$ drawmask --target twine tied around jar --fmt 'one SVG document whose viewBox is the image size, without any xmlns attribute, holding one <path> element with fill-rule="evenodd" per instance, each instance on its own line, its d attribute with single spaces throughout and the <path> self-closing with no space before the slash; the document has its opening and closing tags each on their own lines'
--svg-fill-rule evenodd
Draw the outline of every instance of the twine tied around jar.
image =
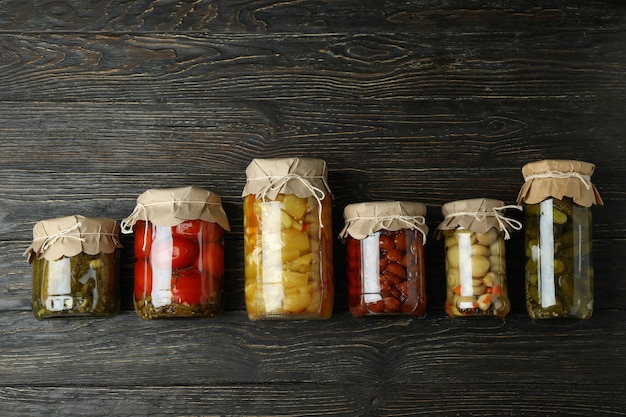
<svg viewBox="0 0 626 417">
<path fill-rule="evenodd" d="M 347 230 L 351 225 L 352 222 L 358 220 L 371 220 L 379 222 L 379 223 L 383 229 L 388 229 L 395 220 L 406 225 L 410 230 L 417 229 L 423 236 L 423 243 L 426 244 L 426 232 L 420 226 L 425 225 L 426 221 L 424 216 L 389 215 L 388 215 L 386 216 L 380 216 L 364 217 L 362 216 L 349 218 L 345 220 L 346 224 L 338 236 L 347 236 Z"/>
<path fill-rule="evenodd" d="M 327 190 L 330 189 L 324 176 L 304 176 L 293 173 L 287 173 L 289 174 L 278 176 L 267 176 L 251 178 L 247 178 L 247 182 L 261 180 L 269 180 L 269 183 L 264 186 L 260 191 L 255 194 L 255 198 L 261 198 L 263 202 L 266 202 L 266 197 L 268 193 L 279 190 L 290 181 L 296 180 L 303 184 L 307 188 L 318 203 L 318 217 L 320 228 L 324 227 L 322 220 L 322 200 L 327 196 L 324 190 L 312 184 L 308 179 L 321 179 Z"/>
<path fill-rule="evenodd" d="M 81 252 L 91 255 L 102 253 L 111 253 L 122 246 L 118 238 L 119 231 L 117 221 L 109 218 L 92 218 L 79 215 L 74 215 L 60 218 L 41 220 L 34 225 L 33 232 L 33 240 L 24 253 L 31 263 L 34 255 L 37 259 L 44 258 L 50 261 L 58 259 L 63 256 L 70 257 L 74 256 Z"/>
<path fill-rule="evenodd" d="M 134 209 L 129 216 L 120 222 L 120 229 L 122 233 L 127 234 L 131 233 L 133 229 L 133 226 L 138 220 L 149 221 L 148 214 L 146 208 L 155 206 L 172 205 L 172 201 L 163 201 L 165 202 L 143 203 L 137 203 Z M 212 205 L 221 206 L 221 203 L 217 203 L 204 201 L 185 201 L 184 204 L 193 204 Z M 147 224 L 144 228 L 144 237 L 142 250 L 146 250 L 145 244 L 146 245 L 148 234 Z"/>
<path fill-rule="evenodd" d="M 44 240 L 41 249 L 42 251 L 46 251 L 49 247 L 53 245 L 60 239 L 65 238 L 69 238 L 77 240 L 81 242 L 85 242 L 86 240 L 85 236 L 89 235 L 98 236 L 108 236 L 112 237 L 114 244 L 120 244 L 117 239 L 117 235 L 113 233 L 79 233 L 79 235 L 69 234 L 73 232 L 79 230 L 83 225 L 79 222 L 69 228 L 61 230 L 58 233 L 44 237 L 39 238 L 35 238 L 34 241 L 39 241 Z"/>
<path fill-rule="evenodd" d="M 581 181 L 587 190 L 591 190 L 592 188 L 591 176 L 582 174 L 578 172 L 570 172 L 552 171 L 548 171 L 550 172 L 529 175 L 524 178 L 525 182 L 532 181 L 530 180 L 537 179 L 554 178 L 558 179 L 577 178 Z"/>
<path fill-rule="evenodd" d="M 173 227 L 190 220 L 199 220 L 216 223 L 225 230 L 230 231 L 227 215 L 222 207 L 220 196 L 208 190 L 192 186 L 158 189 L 148 189 L 137 198 L 137 203 L 130 215 L 121 221 L 120 225 L 122 233 L 126 234 L 131 233 L 136 222 L 142 220 L 157 226 L 168 227 Z M 148 224 L 144 228 L 144 251 L 148 235 Z"/>
<path fill-rule="evenodd" d="M 44 251 L 48 249 L 52 245 L 62 238 L 70 238 L 75 239 L 81 242 L 85 242 L 86 239 L 80 235 L 69 234 L 75 231 L 78 231 L 82 225 L 79 221 L 71 227 L 66 229 L 60 230 L 58 233 L 44 237 L 35 239 L 33 240 L 43 240 L 42 250 Z"/>
<path fill-rule="evenodd" d="M 598 191 L 591 180 L 591 176 L 594 172 L 595 165 L 589 162 L 573 160 L 540 160 L 525 164 L 522 168 L 522 174 L 524 182 L 518 194 L 516 202 L 520 204 L 536 204 L 549 198 L 562 199 L 566 197 L 572 199 L 574 203 L 584 207 L 590 207 L 595 204 L 602 206 L 603 202 Z"/>
<path fill-rule="evenodd" d="M 495 207 L 490 211 L 475 211 L 471 212 L 467 211 L 450 213 L 444 217 L 444 220 L 460 216 L 472 216 L 477 220 L 482 222 L 488 217 L 494 217 L 498 223 L 501 230 L 504 231 L 504 237 L 507 241 L 510 237 L 510 234 L 508 230 L 509 227 L 518 231 L 522 229 L 522 223 L 514 219 L 505 216 L 499 212 L 508 209 L 515 209 L 522 210 L 521 205 L 504 205 L 506 206 Z"/>
<path fill-rule="evenodd" d="M 121 231 L 126 234 L 132 232 L 132 227 L 138 220 L 149 221 L 146 208 L 148 207 L 155 206 L 172 205 L 172 201 L 164 201 L 166 202 L 146 203 L 137 203 L 134 209 L 129 216 L 121 221 L 120 224 Z M 185 204 L 195 204 L 210 205 L 221 206 L 221 203 L 216 203 L 204 201 L 185 201 Z"/>
</svg>

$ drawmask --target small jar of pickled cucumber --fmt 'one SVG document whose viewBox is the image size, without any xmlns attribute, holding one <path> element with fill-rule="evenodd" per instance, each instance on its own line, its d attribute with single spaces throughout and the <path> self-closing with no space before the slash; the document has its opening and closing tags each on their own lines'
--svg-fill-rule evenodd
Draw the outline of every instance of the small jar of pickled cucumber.
<svg viewBox="0 0 626 417">
<path fill-rule="evenodd" d="M 134 280 L 134 308 L 139 317 L 145 319 L 188 317 L 214 317 L 221 313 L 223 307 L 224 253 L 224 231 L 229 229 L 228 219 L 222 207 L 220 197 L 215 193 L 196 187 L 149 189 L 138 197 L 135 209 L 122 223 L 122 233 L 134 233 L 134 253 L 135 257 Z"/>
<path fill-rule="evenodd" d="M 425 222 L 426 206 L 421 203 L 386 201 L 351 204 L 344 208 L 345 226 L 339 236 L 346 243 L 346 271 L 348 283 L 348 307 L 353 317 L 387 315 L 406 315 L 421 316 L 425 315 L 426 301 L 424 247 L 428 230 Z"/>
<path fill-rule="evenodd" d="M 504 241 L 510 237 L 510 229 L 520 230 L 522 225 L 519 221 L 504 216 L 505 210 L 509 208 L 521 209 L 521 206 L 505 206 L 503 201 L 479 198 L 449 202 L 442 207 L 444 220 L 438 227 L 437 237 L 444 237 L 445 247 L 446 285 L 447 291 L 445 306 L 446 313 L 451 317 L 490 316 L 505 317 L 510 310 L 510 301 L 508 296 L 506 266 L 505 245 Z"/>
<path fill-rule="evenodd" d="M 92 218 L 77 215 L 41 221 L 34 225 L 32 243 L 26 251 L 29 261 L 32 265 L 32 307 L 34 315 L 37 319 L 60 317 L 111 317 L 118 313 L 120 305 L 119 280 L 119 262 L 121 245 L 119 241 L 119 229 L 116 220 L 105 218 Z"/>
<path fill-rule="evenodd" d="M 250 320 L 269 319 L 327 319 L 332 315 L 334 293 L 332 253 L 332 196 L 327 183 L 327 169 L 325 161 L 317 159 L 297 158 L 277 158 L 273 159 L 254 159 L 246 169 L 247 182 L 242 194 L 243 200 L 245 298 L 247 312 Z"/>
<path fill-rule="evenodd" d="M 525 275 L 526 305 L 529 316 L 534 319 L 564 317 L 580 319 L 586 319 L 592 316 L 594 299 L 593 286 L 592 240 L 592 221 L 591 208 L 592 204 L 603 205 L 602 199 L 590 178 L 596 166 L 587 162 L 568 160 L 544 160 L 526 164 L 522 169 L 525 182 L 520 191 L 517 203 L 523 204 L 525 216 L 525 252 L 526 258 Z"/>
</svg>

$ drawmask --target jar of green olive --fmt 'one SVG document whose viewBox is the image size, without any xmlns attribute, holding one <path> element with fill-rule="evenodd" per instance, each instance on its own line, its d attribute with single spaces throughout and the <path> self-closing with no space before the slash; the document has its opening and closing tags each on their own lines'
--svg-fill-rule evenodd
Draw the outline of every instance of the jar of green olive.
<svg viewBox="0 0 626 417">
<path fill-rule="evenodd" d="M 504 216 L 506 208 L 522 208 L 518 206 L 505 206 L 502 201 L 482 198 L 448 202 L 441 208 L 445 220 L 438 226 L 437 237 L 443 237 L 445 242 L 445 260 L 447 293 L 445 307 L 447 314 L 452 317 L 485 316 L 503 317 L 507 315 L 511 307 L 508 295 L 505 247 L 504 241 L 510 237 L 509 229 L 521 230 L 521 222 Z"/>
<path fill-rule="evenodd" d="M 29 261 L 32 265 L 32 307 L 34 315 L 38 319 L 57 317 L 109 317 L 117 314 L 120 306 L 119 281 L 119 262 L 121 245 L 119 241 L 119 231 L 117 223 L 114 219 L 102 218 L 92 218 L 76 215 L 60 218 L 40 221 L 34 226 L 32 243 L 26 251 Z"/>
<path fill-rule="evenodd" d="M 594 298 L 593 287 L 592 242 L 592 221 L 591 208 L 592 204 L 603 205 L 602 200 L 596 188 L 591 182 L 591 176 L 595 168 L 592 163 L 570 160 L 544 160 L 526 164 L 522 170 L 525 180 L 518 197 L 518 203 L 523 204 L 525 216 L 525 254 L 526 258 L 525 275 L 526 305 L 529 316 L 534 319 L 562 317 L 586 319 L 592 316 Z"/>
</svg>

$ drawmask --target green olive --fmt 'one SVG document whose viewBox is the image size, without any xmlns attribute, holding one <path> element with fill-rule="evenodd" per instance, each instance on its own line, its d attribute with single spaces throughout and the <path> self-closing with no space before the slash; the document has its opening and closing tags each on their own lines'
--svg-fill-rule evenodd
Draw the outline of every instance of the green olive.
<svg viewBox="0 0 626 417">
<path fill-rule="evenodd" d="M 568 216 L 564 213 L 556 208 L 553 208 L 553 222 L 559 225 L 562 225 L 566 223 L 568 219 Z"/>
<path fill-rule="evenodd" d="M 533 302 L 534 303 L 538 303 L 539 299 L 537 286 L 535 285 L 528 285 L 527 283 L 526 288 L 527 294 L 527 298 Z"/>
<path fill-rule="evenodd" d="M 565 215 L 569 217 L 573 217 L 574 210 L 573 201 L 570 199 L 553 199 L 553 207 Z"/>
<path fill-rule="evenodd" d="M 557 276 L 561 274 L 567 270 L 566 263 L 563 259 L 555 258 L 554 261 L 553 268 L 555 276 Z"/>
<path fill-rule="evenodd" d="M 568 274 L 565 274 L 558 277 L 558 285 L 560 288 L 563 295 L 568 298 L 573 298 L 574 294 L 574 279 L 572 275 Z"/>
</svg>

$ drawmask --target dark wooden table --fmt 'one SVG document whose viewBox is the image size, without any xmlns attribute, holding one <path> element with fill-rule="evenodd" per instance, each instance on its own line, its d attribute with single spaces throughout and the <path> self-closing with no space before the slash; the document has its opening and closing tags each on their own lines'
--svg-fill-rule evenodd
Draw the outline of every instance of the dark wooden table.
<svg viewBox="0 0 626 417">
<path fill-rule="evenodd" d="M 465 416 L 542 415 L 626 416 L 626 5 L 618 1 L 479 2 L 455 1 L 109 1 L 6 1 L 0 5 L 0 416 L 206 416 L 210 415 L 351 416 L 461 415 Z M 523 298 L 523 236 L 518 231 L 507 244 L 509 286 L 514 310 L 505 319 L 453 320 L 444 314 L 443 244 L 431 238 L 427 244 L 428 310 L 425 318 L 354 319 L 347 313 L 343 248 L 335 241 L 335 311 L 330 321 L 251 322 L 245 314 L 243 286 L 242 192 L 245 168 L 253 157 L 311 156 L 328 161 L 336 233 L 343 225 L 342 210 L 348 203 L 384 199 L 426 202 L 431 230 L 441 221 L 440 205 L 460 198 L 489 197 L 513 203 L 522 184 L 521 167 L 529 161 L 551 158 L 583 159 L 598 165 L 593 179 L 607 205 L 594 209 L 595 313 L 589 321 L 532 321 L 525 313 Z M 226 312 L 216 319 L 141 321 L 132 310 L 132 236 L 124 236 L 122 283 L 123 312 L 111 319 L 35 320 L 30 310 L 31 276 L 24 254 L 38 220 L 75 214 L 125 218 L 145 189 L 196 184 L 220 194 L 233 228 L 227 236 Z"/>
</svg>

